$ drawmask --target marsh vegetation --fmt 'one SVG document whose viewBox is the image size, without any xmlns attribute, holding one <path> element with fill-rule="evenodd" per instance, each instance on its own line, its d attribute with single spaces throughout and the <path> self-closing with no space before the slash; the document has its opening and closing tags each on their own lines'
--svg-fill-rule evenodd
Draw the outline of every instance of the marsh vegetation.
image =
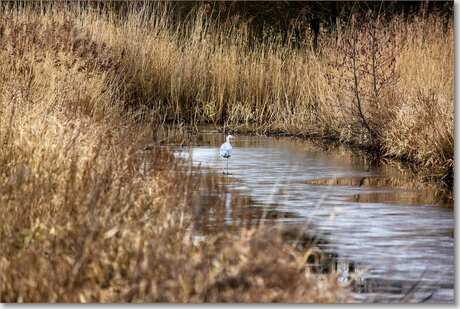
<svg viewBox="0 0 460 309">
<path fill-rule="evenodd" d="M 236 302 L 344 302 L 347 296 L 334 275 L 313 274 L 304 268 L 310 250 L 299 251 L 283 241 L 282 234 L 259 228 L 217 233 L 199 245 L 191 241 L 192 212 L 190 206 L 201 185 L 218 191 L 218 175 L 196 176 L 188 165 L 157 145 L 148 155 L 152 168 L 141 173 L 145 157 L 140 155 L 147 137 L 155 136 L 167 124 L 194 126 L 205 123 L 261 133 L 281 132 L 300 136 L 331 139 L 364 147 L 382 156 L 410 162 L 425 174 L 453 185 L 453 63 L 454 55 L 452 23 L 435 14 L 405 18 L 361 15 L 351 20 L 336 37 L 323 37 L 318 53 L 308 44 L 294 46 L 277 36 L 254 40 L 245 20 L 230 19 L 225 23 L 214 21 L 206 7 L 198 7 L 179 23 L 172 18 L 167 5 L 147 3 L 131 6 L 121 14 L 115 10 L 48 2 L 28 5 L 9 2 L 1 4 L 0 23 L 0 214 L 0 302 Z M 217 193 L 214 203 L 221 206 L 224 201 Z M 179 143 L 185 143 L 179 134 L 172 137 Z"/>
</svg>

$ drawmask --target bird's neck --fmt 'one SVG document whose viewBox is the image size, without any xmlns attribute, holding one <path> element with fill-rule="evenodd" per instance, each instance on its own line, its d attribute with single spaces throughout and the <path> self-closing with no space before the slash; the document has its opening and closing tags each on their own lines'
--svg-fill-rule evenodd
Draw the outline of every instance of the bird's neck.
<svg viewBox="0 0 460 309">
<path fill-rule="evenodd" d="M 230 138 L 231 137 L 227 136 L 226 141 L 228 143 L 230 143 Z"/>
</svg>

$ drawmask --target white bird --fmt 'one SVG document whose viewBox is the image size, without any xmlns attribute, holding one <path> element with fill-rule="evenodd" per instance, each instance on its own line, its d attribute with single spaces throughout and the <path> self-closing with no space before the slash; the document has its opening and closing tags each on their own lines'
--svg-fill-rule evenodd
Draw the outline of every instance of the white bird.
<svg viewBox="0 0 460 309">
<path fill-rule="evenodd" d="M 228 171 L 228 161 L 232 154 L 232 146 L 230 142 L 231 139 L 234 138 L 232 135 L 228 135 L 226 138 L 226 142 L 221 145 L 220 150 L 220 156 L 226 159 L 227 159 L 227 175 L 229 174 Z M 224 173 L 225 175 L 225 172 Z"/>
</svg>

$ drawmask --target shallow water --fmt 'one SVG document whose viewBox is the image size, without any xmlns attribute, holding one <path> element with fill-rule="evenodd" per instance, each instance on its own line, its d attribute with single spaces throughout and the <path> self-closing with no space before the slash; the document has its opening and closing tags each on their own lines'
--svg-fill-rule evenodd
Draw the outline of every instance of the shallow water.
<svg viewBox="0 0 460 309">
<path fill-rule="evenodd" d="M 343 281 L 348 282 L 351 277 L 355 278 L 352 285 L 354 302 L 420 302 L 453 303 L 455 274 L 454 263 L 454 230 L 455 222 L 453 209 L 434 192 L 410 183 L 405 175 L 392 168 L 373 167 L 364 157 L 356 155 L 344 149 L 324 150 L 310 143 L 289 138 L 278 138 L 238 136 L 233 143 L 234 152 L 229 165 L 230 176 L 226 180 L 228 202 L 222 214 L 222 222 L 217 223 L 229 228 L 244 221 L 249 225 L 262 218 L 269 218 L 271 223 L 288 224 L 312 230 L 328 241 L 320 245 L 322 249 L 338 256 L 337 269 L 342 273 Z M 191 156 L 194 164 L 221 171 L 225 168 L 226 160 L 219 158 L 218 149 L 223 140 L 223 135 L 215 132 L 202 132 L 189 152 L 182 152 L 181 156 Z M 250 197 L 253 202 L 252 208 L 246 210 L 232 202 L 232 189 Z M 205 224 L 210 226 L 217 224 L 211 220 Z"/>
</svg>

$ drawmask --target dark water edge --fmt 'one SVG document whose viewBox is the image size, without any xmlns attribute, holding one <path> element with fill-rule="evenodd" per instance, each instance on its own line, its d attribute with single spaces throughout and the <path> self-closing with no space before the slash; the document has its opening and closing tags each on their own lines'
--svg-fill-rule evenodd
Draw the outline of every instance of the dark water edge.
<svg viewBox="0 0 460 309">
<path fill-rule="evenodd" d="M 375 146 L 344 141 L 334 136 L 325 136 L 316 134 L 302 133 L 289 133 L 282 131 L 270 131 L 261 135 L 274 138 L 289 138 L 301 140 L 315 145 L 326 151 L 342 148 L 354 153 L 358 156 L 365 157 L 373 163 L 371 164 L 385 168 L 389 166 L 396 167 L 404 173 L 409 175 L 412 180 L 418 183 L 436 187 L 436 191 L 441 191 L 446 198 L 453 199 L 454 181 L 454 171 L 452 167 L 446 174 L 434 174 L 428 169 L 423 168 L 423 164 L 415 161 L 403 156 L 393 156 L 385 155 L 382 150 Z M 242 126 L 235 126 L 230 129 L 248 136 L 255 136 L 255 128 L 244 125 Z M 210 126 L 203 126 L 197 132 L 209 130 Z"/>
</svg>

